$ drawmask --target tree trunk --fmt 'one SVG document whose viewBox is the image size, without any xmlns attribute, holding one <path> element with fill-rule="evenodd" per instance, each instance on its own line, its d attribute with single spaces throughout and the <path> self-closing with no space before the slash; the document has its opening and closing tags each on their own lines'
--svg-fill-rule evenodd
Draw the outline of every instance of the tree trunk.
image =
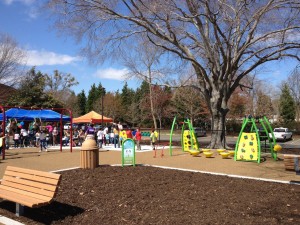
<svg viewBox="0 0 300 225">
<path fill-rule="evenodd" d="M 152 69 L 148 68 L 149 78 L 149 90 L 150 106 L 153 122 L 155 131 L 157 128 L 157 123 L 155 114 L 154 110 L 153 97 L 152 82 L 151 84 L 152 81 L 151 76 L 151 70 Z"/>
<path fill-rule="evenodd" d="M 221 90 L 214 93 L 214 97 L 210 98 L 209 105 L 210 105 L 211 113 L 211 139 L 210 144 L 206 147 L 214 149 L 223 148 L 228 148 L 227 144 L 226 143 L 226 116 L 228 112 L 227 101 L 224 96 L 224 95 L 219 94 Z M 220 95 L 222 96 L 224 97 L 220 97 Z"/>
</svg>

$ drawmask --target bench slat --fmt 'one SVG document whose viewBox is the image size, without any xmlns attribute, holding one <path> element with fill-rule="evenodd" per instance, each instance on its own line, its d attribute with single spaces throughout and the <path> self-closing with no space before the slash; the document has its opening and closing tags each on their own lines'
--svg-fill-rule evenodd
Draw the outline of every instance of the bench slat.
<svg viewBox="0 0 300 225">
<path fill-rule="evenodd" d="M 7 166 L 2 181 L 0 185 L 0 198 L 2 198 L 11 201 L 16 202 L 16 215 L 18 216 L 22 214 L 23 210 L 23 206 L 33 207 L 37 207 L 43 205 L 49 204 L 54 198 L 57 191 L 57 187 L 61 180 L 61 175 L 52 173 L 10 166 Z"/>
<path fill-rule="evenodd" d="M 5 175 L 4 176 L 2 180 L 9 181 L 15 183 L 26 185 L 32 187 L 40 188 L 43 189 L 51 191 L 56 191 L 57 187 L 56 185 L 40 183 L 28 180 L 20 179 L 18 178 Z"/>
<path fill-rule="evenodd" d="M 1 198 L 18 203 L 32 208 L 48 204 L 52 201 L 45 201 L 27 196 L 17 193 L 2 189 L 0 191 L 0 198 Z"/>
<path fill-rule="evenodd" d="M 22 168 L 10 166 L 7 166 L 6 171 L 13 171 L 25 173 L 30 174 L 34 174 L 39 176 L 44 177 L 55 179 L 60 179 L 60 174 L 51 173 L 42 171 L 35 170 Z"/>
<path fill-rule="evenodd" d="M 10 176 L 17 177 L 24 179 L 35 181 L 43 183 L 49 183 L 47 184 L 57 185 L 59 181 L 60 180 L 46 177 L 41 177 L 36 175 L 30 174 L 21 173 L 16 171 L 5 171 L 4 175 Z"/>
<path fill-rule="evenodd" d="M 6 190 L 11 192 L 21 194 L 19 195 L 24 195 L 29 197 L 38 199 L 39 200 L 48 201 L 52 198 L 47 196 L 46 196 L 30 192 L 19 189 L 16 188 L 3 185 L 0 185 L 0 193 L 2 190 Z"/>
<path fill-rule="evenodd" d="M 4 180 L 1 183 L 1 185 L 8 187 L 9 187 L 26 191 L 32 193 L 45 196 L 50 198 L 54 197 L 55 191 L 51 191 L 39 188 L 27 186 L 25 185 L 12 182 Z"/>
</svg>

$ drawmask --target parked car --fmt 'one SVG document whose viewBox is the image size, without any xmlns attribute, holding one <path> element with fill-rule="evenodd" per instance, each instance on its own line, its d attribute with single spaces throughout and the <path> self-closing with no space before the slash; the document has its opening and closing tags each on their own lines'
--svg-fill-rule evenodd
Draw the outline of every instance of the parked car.
<svg viewBox="0 0 300 225">
<path fill-rule="evenodd" d="M 202 129 L 204 128 L 198 127 L 194 127 L 195 135 L 198 137 L 205 137 L 206 135 L 206 130 Z"/>
<path fill-rule="evenodd" d="M 69 123 L 65 123 L 67 124 L 63 124 L 65 125 L 63 126 L 65 130 L 70 129 L 71 128 L 71 124 Z M 73 129 L 78 128 L 78 125 L 77 124 L 73 124 Z"/>
<path fill-rule="evenodd" d="M 291 140 L 292 138 L 292 132 L 289 131 L 288 128 L 278 127 L 280 128 L 275 128 L 273 132 L 274 136 L 276 140 L 280 140 L 284 141 Z M 270 133 L 270 137 L 272 137 L 271 135 Z"/>
</svg>

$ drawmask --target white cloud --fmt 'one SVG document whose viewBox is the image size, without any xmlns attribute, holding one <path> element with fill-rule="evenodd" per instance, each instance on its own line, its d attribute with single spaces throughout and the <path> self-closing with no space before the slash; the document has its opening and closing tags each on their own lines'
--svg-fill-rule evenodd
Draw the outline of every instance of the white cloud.
<svg viewBox="0 0 300 225">
<path fill-rule="evenodd" d="M 101 69 L 96 71 L 93 75 L 95 77 L 105 79 L 121 80 L 122 81 L 126 79 L 126 74 L 129 72 L 128 69 L 125 68 L 121 69 L 110 68 L 106 69 Z"/>
<path fill-rule="evenodd" d="M 27 5 L 29 5 L 35 2 L 37 0 L 4 0 L 4 3 L 8 5 L 13 4 L 11 3 L 17 2 Z"/>
<path fill-rule="evenodd" d="M 55 52 L 49 52 L 42 50 L 43 51 L 29 50 L 27 52 L 27 61 L 23 64 L 25 64 L 28 66 L 34 66 L 53 65 L 63 65 L 72 63 L 81 60 L 80 57 L 73 57 L 68 55 L 53 53 Z"/>
</svg>

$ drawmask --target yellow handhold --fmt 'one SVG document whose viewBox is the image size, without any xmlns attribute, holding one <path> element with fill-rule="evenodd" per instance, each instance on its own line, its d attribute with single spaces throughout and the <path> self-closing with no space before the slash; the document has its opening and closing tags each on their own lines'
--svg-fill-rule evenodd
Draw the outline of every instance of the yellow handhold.
<svg viewBox="0 0 300 225">
<path fill-rule="evenodd" d="M 281 151 L 282 150 L 282 146 L 278 144 L 277 143 L 274 147 L 274 151 Z"/>
<path fill-rule="evenodd" d="M 190 150 L 189 153 L 194 156 L 196 156 L 200 154 L 200 151 L 192 150 Z"/>
<path fill-rule="evenodd" d="M 207 157 L 205 158 L 209 158 L 212 157 L 213 153 L 214 152 L 208 151 L 202 153 Z"/>
<path fill-rule="evenodd" d="M 230 156 L 234 156 L 235 152 L 234 150 L 230 150 L 228 151 L 230 155 Z"/>
<path fill-rule="evenodd" d="M 225 159 L 229 157 L 228 156 L 231 154 L 228 152 L 221 152 L 220 154 L 224 160 Z"/>
<path fill-rule="evenodd" d="M 217 152 L 220 154 L 226 150 L 224 149 L 217 149 Z"/>
</svg>

